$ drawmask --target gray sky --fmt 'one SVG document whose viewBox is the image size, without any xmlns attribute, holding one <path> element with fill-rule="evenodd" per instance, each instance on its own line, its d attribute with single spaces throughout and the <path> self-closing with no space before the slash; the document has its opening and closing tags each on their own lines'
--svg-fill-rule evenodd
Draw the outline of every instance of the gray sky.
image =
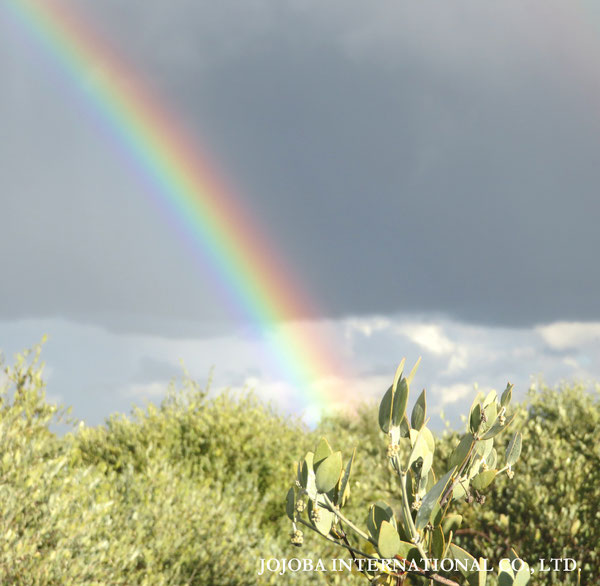
<svg viewBox="0 0 600 586">
<path fill-rule="evenodd" d="M 593 325 L 564 359 L 593 355 L 599 341 L 593 323 L 600 321 L 600 273 L 597 262 L 600 170 L 600 56 L 599 17 L 589 3 L 574 5 L 558 1 L 484 3 L 388 2 L 253 0 L 238 1 L 62 1 L 77 8 L 156 92 L 208 153 L 240 202 L 255 215 L 272 243 L 314 300 L 318 314 L 306 317 L 335 324 L 341 338 L 357 320 L 394 323 L 364 338 L 360 345 L 362 375 L 383 376 L 406 351 L 422 349 L 399 324 L 437 324 L 452 343 L 460 345 L 473 327 L 495 347 L 510 343 L 506 331 L 522 332 L 535 355 L 513 367 L 524 384 L 556 349 L 542 335 L 544 324 L 575 322 Z M 55 373 L 62 372 L 84 330 L 89 363 L 110 364 L 108 347 L 118 335 L 124 348 L 139 338 L 164 340 L 120 369 L 103 366 L 90 384 L 111 412 L 118 385 L 160 384 L 178 368 L 175 356 L 160 358 L 159 352 L 182 340 L 210 340 L 196 366 L 199 377 L 212 364 L 229 373 L 227 344 L 211 355 L 209 349 L 243 329 L 222 304 L 211 272 L 147 196 L 145 183 L 75 87 L 2 9 L 0 13 L 0 129 L 1 247 L 4 251 L 0 307 L 0 346 L 10 353 L 37 341 L 45 331 L 59 339 L 52 353 Z M 55 394 L 93 414 L 93 392 L 76 395 L 73 375 L 65 373 Z M 262 374 L 249 349 L 247 366 L 222 377 L 223 384 L 240 384 Z M 560 376 L 598 376 L 594 360 L 551 373 Z M 480 370 L 465 366 L 446 386 L 481 380 Z M 431 384 L 441 385 L 430 369 Z"/>
</svg>

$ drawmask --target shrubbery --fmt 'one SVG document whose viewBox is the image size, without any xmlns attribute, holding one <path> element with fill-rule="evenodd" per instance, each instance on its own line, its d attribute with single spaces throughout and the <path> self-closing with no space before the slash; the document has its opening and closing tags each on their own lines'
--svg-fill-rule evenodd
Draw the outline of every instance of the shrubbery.
<svg viewBox="0 0 600 586">
<path fill-rule="evenodd" d="M 42 377 L 34 356 L 30 367 L 22 356 L 14 369 L 7 367 L 0 412 L 0 449 L 3 457 L 0 481 L 0 584 L 244 584 L 256 578 L 257 559 L 266 556 L 286 557 L 287 529 L 281 516 L 280 494 L 289 470 L 278 451 L 280 446 L 290 450 L 305 433 L 297 424 L 281 418 L 252 398 L 236 400 L 223 396 L 209 402 L 204 392 L 189 382 L 158 406 L 135 411 L 132 417 L 112 416 L 104 427 L 90 428 L 80 426 L 60 439 L 49 431 L 49 425 L 57 420 L 58 410 L 45 402 Z"/>
<path fill-rule="evenodd" d="M 356 417 L 330 417 L 312 431 L 290 418 L 284 418 L 254 398 L 223 395 L 213 399 L 188 379 L 160 405 L 135 410 L 130 417 L 114 416 L 98 428 L 77 427 L 60 437 L 50 431 L 65 414 L 45 401 L 43 380 L 35 352 L 16 360 L 0 384 L 0 584 L 241 584 L 268 583 L 323 584 L 360 582 L 347 572 L 336 574 L 303 573 L 257 577 L 258 559 L 299 557 L 331 559 L 341 554 L 315 539 L 299 552 L 289 544 L 289 528 L 282 497 L 295 470 L 294 457 L 314 446 L 321 435 L 337 438 L 335 442 L 360 446 L 352 475 L 352 497 L 346 506 L 348 516 L 363 515 L 367 505 L 380 499 L 393 501 L 397 490 L 385 462 L 385 443 L 376 428 L 377 412 L 374 406 L 363 406 Z M 473 554 L 489 557 L 492 562 L 506 555 L 504 543 L 510 543 L 526 560 L 563 556 L 576 558 L 583 569 L 582 584 L 597 583 L 599 530 L 600 474 L 597 431 L 600 427 L 600 406 L 597 396 L 574 386 L 531 392 L 527 405 L 520 408 L 515 427 L 523 433 L 523 451 L 514 481 L 499 477 L 493 489 L 493 497 L 478 507 L 464 507 L 466 533 L 456 536 Z M 442 467 L 456 438 L 450 434 L 436 439 Z M 544 575 L 541 583 L 565 583 L 564 573 Z"/>
<path fill-rule="evenodd" d="M 356 447 L 345 464 L 341 451 L 334 451 L 326 438 L 322 436 L 313 451 L 309 451 L 298 464 L 296 479 L 287 494 L 286 512 L 292 524 L 291 543 L 300 547 L 304 542 L 303 528 L 307 528 L 350 555 L 356 571 L 366 577 L 371 584 L 392 586 L 408 580 L 412 583 L 439 583 L 458 586 L 457 580 L 466 581 L 473 586 L 485 586 L 491 577 L 485 560 L 476 558 L 458 544 L 455 535 L 464 517 L 451 511 L 457 503 L 482 504 L 486 501 L 483 493 L 503 472 L 510 478 L 514 477 L 513 468 L 521 454 L 522 437 L 520 431 L 514 434 L 501 457 L 494 445 L 516 416 L 508 411 L 512 396 L 512 385 L 508 384 L 501 397 L 493 390 L 486 395 L 479 393 L 470 408 L 467 429 L 456 441 L 453 449 L 443 466 L 436 456 L 436 441 L 428 425 L 426 391 L 422 391 L 415 402 L 409 417 L 407 410 L 411 384 L 418 362 L 409 375 L 404 376 L 404 359 L 397 370 L 392 384 L 381 400 L 378 415 L 379 428 L 387 435 L 386 459 L 395 482 L 389 500 L 379 500 L 369 506 L 364 525 L 355 517 L 349 517 L 345 508 L 349 498 Z M 530 580 L 530 568 L 510 549 L 510 558 L 500 561 L 497 581 L 507 585 L 522 586 Z"/>
<path fill-rule="evenodd" d="M 506 543 L 517 544 L 519 552 L 533 560 L 555 558 L 575 558 L 582 569 L 582 584 L 600 583 L 600 444 L 597 439 L 600 428 L 600 398 L 597 392 L 589 392 L 581 385 L 563 385 L 556 389 L 545 387 L 530 391 L 527 403 L 521 409 L 516 424 L 523 432 L 522 464 L 518 466 L 519 482 L 498 478 L 494 499 L 479 510 L 465 510 L 465 521 L 478 529 L 462 536 L 464 542 L 474 546 L 486 557 L 497 559 L 506 555 Z M 561 572 L 549 572 L 543 578 L 543 584 L 565 584 L 565 575 Z"/>
</svg>

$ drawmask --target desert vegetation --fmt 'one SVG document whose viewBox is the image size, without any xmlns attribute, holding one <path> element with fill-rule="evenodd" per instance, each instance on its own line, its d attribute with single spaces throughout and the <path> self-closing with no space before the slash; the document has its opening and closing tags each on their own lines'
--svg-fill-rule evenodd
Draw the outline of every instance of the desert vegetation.
<svg viewBox="0 0 600 586">
<path fill-rule="evenodd" d="M 312 430 L 252 396 L 211 395 L 188 377 L 172 383 L 162 404 L 111 416 L 103 425 L 91 428 L 70 420 L 67 409 L 47 403 L 38 347 L 5 365 L 0 383 L 0 584 L 334 584 L 365 583 L 364 575 L 354 572 L 259 573 L 261 559 L 317 559 L 349 558 L 337 545 L 306 530 L 300 550 L 291 543 L 285 497 L 303 454 L 314 450 L 324 436 L 343 448 L 347 458 L 356 446 L 343 514 L 366 526 L 370 505 L 382 500 L 396 507 L 398 486 L 377 405 L 364 405 L 355 416 L 329 417 Z M 522 451 L 511 472 L 494 475 L 494 483 L 453 501 L 453 535 L 452 542 L 475 558 L 484 557 L 494 566 L 512 549 L 531 564 L 542 558 L 574 558 L 581 570 L 581 584 L 598 583 L 600 530 L 600 448 L 596 438 L 600 424 L 599 392 L 572 383 L 558 387 L 530 390 L 526 401 L 513 407 L 511 429 L 494 437 L 496 453 L 503 458 L 516 430 L 520 433 Z M 452 454 L 473 419 L 468 416 L 463 429 L 437 434 L 431 468 L 444 472 L 453 468 Z M 577 584 L 576 573 L 551 572 L 533 575 L 529 584 Z M 416 583 L 424 578 L 412 574 L 404 583 Z M 496 583 L 497 572 L 492 572 L 487 583 Z M 57 431 L 59 425 L 67 425 L 67 433 Z"/>
</svg>

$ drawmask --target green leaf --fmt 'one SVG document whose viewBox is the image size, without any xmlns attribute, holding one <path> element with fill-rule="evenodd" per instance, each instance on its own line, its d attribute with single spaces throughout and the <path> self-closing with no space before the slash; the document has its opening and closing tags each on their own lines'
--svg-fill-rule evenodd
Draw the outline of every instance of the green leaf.
<svg viewBox="0 0 600 586">
<path fill-rule="evenodd" d="M 381 430 L 385 433 L 389 432 L 391 417 L 391 413 L 393 394 L 393 387 L 391 385 L 384 395 L 381 401 L 379 408 L 379 423 Z"/>
<path fill-rule="evenodd" d="M 486 462 L 489 468 L 496 468 L 497 460 L 497 453 L 495 448 L 493 448 L 490 453 L 486 460 Z"/>
<path fill-rule="evenodd" d="M 480 471 L 482 464 L 482 459 L 476 454 L 475 457 L 472 461 L 471 465 L 469 466 L 468 471 L 467 477 L 469 481 L 477 475 Z"/>
<path fill-rule="evenodd" d="M 435 483 L 434 475 L 431 466 L 433 459 L 433 454 L 429 453 L 423 461 L 423 466 L 419 472 L 419 476 L 414 493 L 420 499 L 430 490 Z M 413 474 L 407 474 L 407 485 L 409 479 Z"/>
<path fill-rule="evenodd" d="M 431 431 L 426 427 L 422 427 L 420 431 L 420 433 L 424 438 L 426 442 L 430 452 L 433 454 L 435 451 L 435 440 L 433 435 Z"/>
<path fill-rule="evenodd" d="M 308 504 L 308 511 L 310 520 L 320 534 L 326 536 L 329 534 L 335 517 L 335 514 L 318 504 L 320 500 L 313 502 L 311 499 Z M 313 520 L 313 516 L 312 514 L 315 509 L 318 510 L 318 517 L 316 521 Z"/>
<path fill-rule="evenodd" d="M 332 454 L 323 460 L 318 467 L 315 473 L 316 479 L 316 487 L 318 492 L 325 493 L 333 489 L 339 481 L 342 469 L 342 455 L 339 451 Z"/>
<path fill-rule="evenodd" d="M 434 473 L 433 469 L 430 469 L 428 474 L 426 486 L 426 492 L 428 492 L 434 485 L 436 481 L 435 473 Z"/>
<path fill-rule="evenodd" d="M 406 438 L 410 437 L 410 425 L 408 421 L 406 414 L 405 415 L 401 422 L 400 421 L 399 432 L 401 438 Z"/>
<path fill-rule="evenodd" d="M 405 358 L 403 358 L 396 370 L 392 386 L 391 387 L 391 394 L 389 400 L 389 406 L 388 427 L 393 426 L 399 427 L 403 418 L 406 405 L 403 408 L 403 413 L 398 412 L 402 406 L 401 401 L 402 397 L 398 395 L 399 386 L 400 386 L 403 380 L 403 371 L 405 362 Z M 380 414 L 380 426 L 381 424 L 381 412 Z M 386 409 L 388 408 L 386 404 Z"/>
<path fill-rule="evenodd" d="M 475 558 L 465 550 L 458 546 L 452 543 L 448 549 L 447 555 L 457 561 L 457 568 L 464 577 L 467 577 L 477 571 L 476 562 Z"/>
<path fill-rule="evenodd" d="M 500 402 L 502 408 L 503 407 L 507 407 L 509 404 L 512 398 L 512 392 L 514 385 L 508 383 L 506 388 L 504 392 L 502 394 Z"/>
<path fill-rule="evenodd" d="M 401 378 L 397 385 L 396 385 L 393 397 L 392 404 L 391 425 L 400 426 L 406 414 L 406 407 L 408 402 L 409 388 L 405 378 Z"/>
<path fill-rule="evenodd" d="M 400 539 L 396 528 L 387 521 L 382 521 L 378 537 L 378 550 L 381 557 L 385 559 L 392 559 L 399 552 L 401 540 Z"/>
<path fill-rule="evenodd" d="M 425 489 L 428 481 L 429 473 L 431 469 L 433 462 L 433 453 L 428 451 L 424 457 L 423 456 L 422 466 L 419 472 L 421 480 Z"/>
<path fill-rule="evenodd" d="M 424 423 L 426 416 L 426 400 L 425 389 L 423 389 L 416 402 L 413 408 L 411 416 L 411 425 L 413 429 L 420 430 Z"/>
<path fill-rule="evenodd" d="M 507 447 L 505 455 L 506 463 L 507 466 L 513 466 L 516 462 L 520 456 L 522 444 L 522 436 L 520 432 L 516 432 Z"/>
<path fill-rule="evenodd" d="M 512 586 L 514 578 L 514 573 L 511 566 L 510 560 L 506 558 L 501 559 L 499 564 L 498 585 L 501 586 Z"/>
<path fill-rule="evenodd" d="M 470 432 L 475 435 L 478 431 L 482 420 L 481 413 L 481 407 L 480 403 L 476 403 L 472 409 L 470 414 L 469 425 Z"/>
<path fill-rule="evenodd" d="M 480 413 L 481 411 L 481 404 L 484 398 L 483 393 L 479 392 L 478 392 L 475 397 L 471 405 L 469 412 L 470 415 L 472 412 L 479 403 L 480 406 Z M 467 431 L 469 431 L 470 425 L 470 416 L 467 422 Z"/>
<path fill-rule="evenodd" d="M 440 526 L 442 522 L 443 518 L 444 512 L 440 506 L 439 501 L 435 506 L 432 512 L 430 519 L 431 524 L 434 528 Z"/>
<path fill-rule="evenodd" d="M 459 500 L 465 497 L 467 493 L 467 481 L 462 482 L 460 481 L 454 485 L 453 492 L 453 497 L 452 495 L 453 500 Z"/>
<path fill-rule="evenodd" d="M 497 399 L 497 394 L 495 390 L 491 390 L 485 398 L 483 402 L 483 406 L 486 407 L 493 403 L 495 403 Z"/>
<path fill-rule="evenodd" d="M 429 453 L 429 448 L 426 440 L 423 434 L 419 433 L 416 437 L 416 439 L 409 457 L 407 467 L 410 468 L 414 462 L 416 462 L 420 458 L 424 458 Z"/>
<path fill-rule="evenodd" d="M 288 517 L 291 521 L 296 521 L 296 512 L 295 508 L 296 500 L 294 487 L 291 487 L 287 493 L 286 502 L 286 513 Z"/>
<path fill-rule="evenodd" d="M 511 562 L 511 573 L 514 577 L 513 586 L 515 585 L 522 586 L 528 582 L 531 574 L 528 564 L 522 559 L 521 559 L 513 547 L 509 551 L 509 557 Z M 512 569 L 513 565 L 514 563 L 517 568 L 516 570 Z M 518 559 L 519 564 L 515 564 L 515 563 Z"/>
<path fill-rule="evenodd" d="M 496 421 L 498 414 L 497 407 L 497 403 L 494 401 L 485 406 L 484 410 L 486 421 L 486 423 L 482 426 L 484 430 L 490 429 Z"/>
<path fill-rule="evenodd" d="M 410 386 L 418 369 L 419 365 L 421 361 L 421 357 L 419 357 L 408 376 L 406 380 L 407 380 L 407 385 Z"/>
<path fill-rule="evenodd" d="M 397 386 L 402 377 L 406 359 L 404 358 L 403 357 L 397 368 L 395 374 L 393 383 L 393 387 L 395 390 Z"/>
<path fill-rule="evenodd" d="M 486 488 L 491 484 L 497 474 L 497 470 L 488 469 L 476 475 L 471 481 L 471 486 L 476 490 L 480 491 Z"/>
<path fill-rule="evenodd" d="M 444 553 L 444 557 L 447 557 L 450 547 L 452 543 L 453 536 L 453 532 L 451 531 L 445 536 L 446 538 L 446 549 Z"/>
<path fill-rule="evenodd" d="M 448 535 L 451 531 L 455 531 L 461 526 L 462 522 L 462 515 L 458 515 L 457 513 L 453 513 L 453 514 L 445 516 L 442 522 L 442 530 L 444 531 L 444 535 Z"/>
<path fill-rule="evenodd" d="M 479 566 L 479 570 L 475 573 L 471 574 L 468 579 L 469 586 L 486 586 L 487 579 L 486 564 L 486 560 L 480 557 L 478 561 Z"/>
<path fill-rule="evenodd" d="M 348 461 L 343 475 L 340 484 L 337 503 L 340 507 L 344 505 L 350 493 L 349 480 L 353 463 L 355 457 L 356 451 L 355 447 L 352 454 Z"/>
<path fill-rule="evenodd" d="M 302 465 L 300 482 L 302 487 L 307 491 L 309 498 L 316 499 L 317 491 L 315 480 L 315 473 L 313 467 L 313 459 L 314 455 L 313 452 L 308 452 L 306 455 Z"/>
<path fill-rule="evenodd" d="M 418 550 L 415 545 L 409 542 L 405 541 L 400 541 L 399 551 L 395 554 L 406 560 L 416 560 L 418 563 L 420 560 L 420 554 Z"/>
<path fill-rule="evenodd" d="M 484 458 L 487 462 L 487 458 L 493 448 L 494 441 L 492 438 L 487 440 L 478 440 L 476 446 L 476 452 L 483 460 Z"/>
<path fill-rule="evenodd" d="M 449 460 L 449 467 L 455 467 L 459 470 L 467 458 L 475 441 L 471 433 L 466 433 L 461 439 L 459 443 L 454 450 Z"/>
<path fill-rule="evenodd" d="M 451 468 L 433 487 L 424 497 L 416 517 L 415 524 L 417 530 L 422 530 L 430 521 L 435 508 L 455 471 L 455 468 Z"/>
<path fill-rule="evenodd" d="M 443 558 L 445 549 L 445 544 L 444 533 L 441 526 L 437 526 L 434 531 L 432 536 L 431 547 L 431 554 L 433 559 L 441 560 Z"/>
<path fill-rule="evenodd" d="M 513 582 L 513 586 L 522 586 L 526 585 L 529 581 L 531 576 L 531 572 L 529 567 L 527 563 L 523 561 L 521 566 L 516 574 Z"/>
<path fill-rule="evenodd" d="M 500 418 L 498 417 L 495 422 L 492 426 L 484 435 L 481 439 L 488 439 L 494 437 L 506 429 L 514 419 L 516 414 L 514 414 L 508 418 L 507 417 L 503 425 L 500 421 Z"/>
<path fill-rule="evenodd" d="M 379 501 L 370 507 L 367 519 L 367 527 L 372 537 L 377 540 L 380 527 L 383 521 L 386 521 L 395 526 L 396 526 L 393 509 L 386 503 L 382 501 Z"/>
<path fill-rule="evenodd" d="M 321 437 L 317 445 L 314 453 L 313 464 L 315 471 L 323 460 L 324 460 L 333 453 L 333 451 L 325 437 Z"/>
</svg>

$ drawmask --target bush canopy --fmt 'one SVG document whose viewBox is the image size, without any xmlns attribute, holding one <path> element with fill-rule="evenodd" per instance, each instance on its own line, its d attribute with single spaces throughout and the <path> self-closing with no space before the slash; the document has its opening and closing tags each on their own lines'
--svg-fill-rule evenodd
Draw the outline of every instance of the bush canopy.
<svg viewBox="0 0 600 586">
<path fill-rule="evenodd" d="M 0 394 L 0 584 L 219 584 L 223 585 L 278 584 L 362 584 L 361 575 L 349 572 L 260 573 L 261 560 L 302 558 L 330 560 L 341 556 L 333 545 L 318 539 L 307 539 L 302 551 L 291 546 L 284 498 L 300 454 L 312 449 L 323 435 L 334 439 L 340 445 L 358 446 L 345 513 L 362 521 L 369 504 L 381 500 L 394 501 L 398 489 L 390 475 L 375 405 L 363 405 L 354 416 L 329 416 L 312 431 L 295 418 L 285 417 L 250 394 L 242 397 L 225 393 L 215 397 L 188 378 L 170 386 L 163 403 L 135 409 L 128 415 L 112 415 L 103 425 L 91 428 L 70 421 L 67 409 L 47 403 L 38 347 L 17 357 L 14 365 L 1 365 Z M 514 481 L 502 474 L 489 489 L 491 497 L 476 507 L 464 503 L 458 512 L 466 529 L 455 528 L 456 543 L 496 565 L 512 546 L 530 565 L 542 558 L 574 558 L 581 570 L 581 584 L 598 583 L 600 531 L 600 403 L 597 392 L 574 384 L 531 390 L 525 402 L 517 407 L 514 426 L 522 435 L 522 450 Z M 445 468 L 461 431 L 448 431 L 436 437 L 436 460 L 433 465 Z M 529 584 L 576 584 L 576 577 L 559 571 L 534 576 Z M 512 439 L 509 432 L 498 437 L 498 452 Z M 67 421 L 70 430 L 62 436 L 52 431 Z"/>
</svg>

